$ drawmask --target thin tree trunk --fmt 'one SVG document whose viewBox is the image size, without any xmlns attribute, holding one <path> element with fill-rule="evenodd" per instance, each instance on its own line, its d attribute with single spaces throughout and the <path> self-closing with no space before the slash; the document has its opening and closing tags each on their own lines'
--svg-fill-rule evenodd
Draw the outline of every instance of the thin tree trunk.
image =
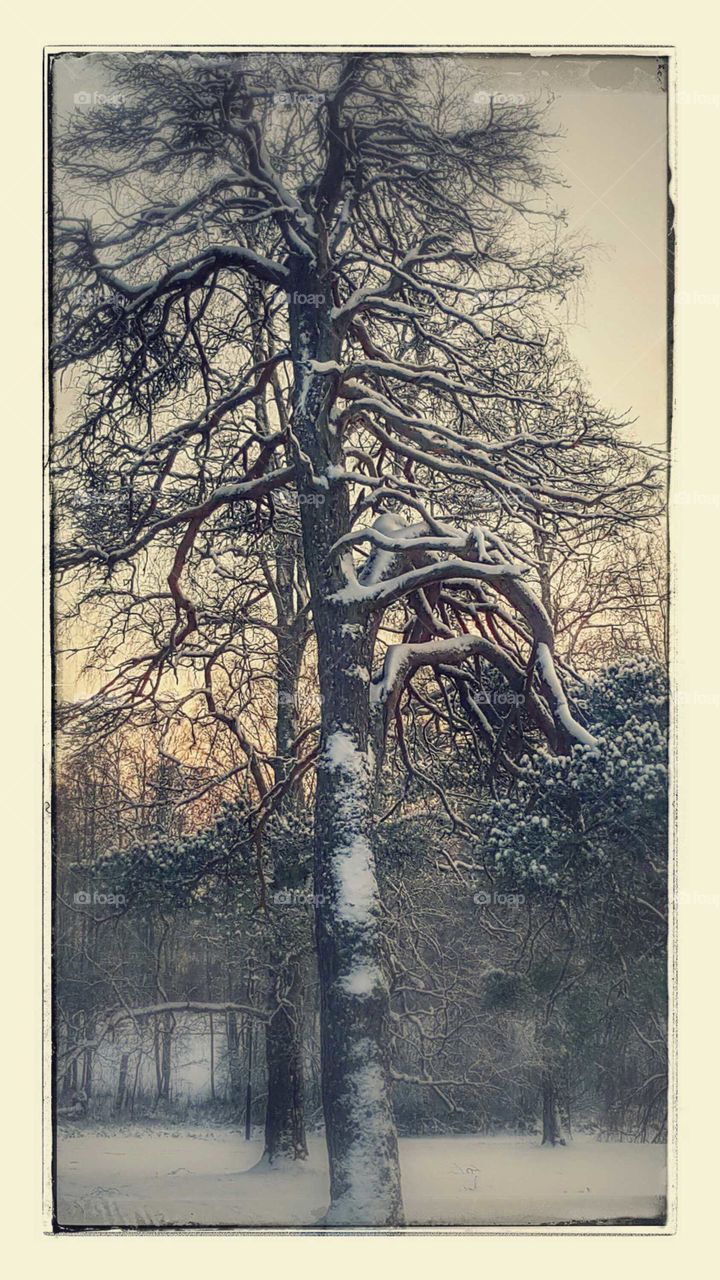
<svg viewBox="0 0 720 1280">
<path fill-rule="evenodd" d="M 303 1160 L 307 1155 L 304 1115 L 303 1007 L 301 982 L 298 975 L 297 941 L 292 920 L 280 910 L 265 958 L 277 999 L 275 1015 L 266 1030 L 265 1047 L 267 1074 L 267 1094 L 264 1159 L 270 1164 L 290 1158 Z M 297 699 L 301 664 L 308 631 L 307 618 L 299 613 L 298 584 L 303 575 L 303 558 L 294 533 L 278 529 L 274 535 L 275 568 L 273 592 L 276 608 L 277 662 L 277 701 L 274 784 L 283 785 L 295 762 L 295 744 L 298 734 Z M 248 307 L 253 337 L 253 359 L 259 362 L 272 354 L 272 341 L 266 329 L 266 302 L 263 285 L 255 281 L 248 287 Z M 302 868 L 283 856 L 282 847 L 273 849 L 272 878 L 276 892 L 295 887 L 302 881 Z M 291 826 L 297 811 L 298 788 L 292 786 L 285 794 L 276 812 Z M 261 437 L 272 433 L 264 392 L 254 400 L 257 432 Z M 274 399 L 283 430 L 290 426 L 281 394 Z"/>
<path fill-rule="evenodd" d="M 160 1039 L 160 1031 L 158 1017 L 153 1017 L 153 1043 L 156 1081 L 156 1101 L 159 1100 L 162 1094 L 162 1073 L 161 1062 Z"/>
<path fill-rule="evenodd" d="M 215 1086 L 215 1056 L 214 1033 L 214 1023 L 213 1014 L 209 1013 L 209 1054 L 210 1088 L 211 1099 L 214 1103 L 216 1097 Z M 212 991 L 211 972 L 209 950 L 209 946 L 206 945 L 205 955 L 206 981 L 206 994 L 209 1002 L 212 998 Z"/>
<path fill-rule="evenodd" d="M 62 1088 L 62 1093 L 68 1094 L 72 1087 L 72 1065 L 74 1060 L 69 1059 L 68 1066 L 63 1075 Z M 69 1056 L 76 1040 L 75 1034 L 69 1023 L 66 1028 L 65 1041 L 65 1048 Z"/>
<path fill-rule="evenodd" d="M 269 947 L 268 965 L 272 980 L 273 1015 L 265 1030 L 265 1051 L 267 1074 L 267 1092 L 264 1157 L 269 1164 L 308 1158 L 305 1122 L 303 961 L 292 916 L 298 908 L 280 904 L 276 912 L 274 933 Z M 294 744 L 298 735 L 297 698 L 304 639 L 293 614 L 292 583 L 298 569 L 290 539 L 282 539 L 276 557 L 278 599 L 285 615 L 278 620 L 276 752 L 275 783 L 282 784 L 294 762 Z M 292 855 L 288 857 L 282 847 L 275 849 L 273 857 L 273 881 L 276 892 L 303 886 L 305 870 Z M 290 832 L 299 818 L 299 790 L 294 786 L 286 795 L 279 811 Z"/>
<path fill-rule="evenodd" d="M 87 1047 L 84 1052 L 83 1057 L 82 1080 L 82 1087 L 89 1101 L 92 1093 L 93 1081 L 93 1048 Z M 95 1032 L 95 1020 L 86 1018 L 85 1023 L 85 1035 L 87 1039 L 93 1040 Z"/>
<path fill-rule="evenodd" d="M 247 1040 L 248 1048 L 248 1059 L 245 1104 L 245 1140 L 250 1141 L 252 1134 L 252 1097 L 254 1034 L 254 1025 L 251 1018 L 248 1022 Z M 248 968 L 247 996 L 249 1005 L 252 999 L 252 965 L 249 961 Z"/>
<path fill-rule="evenodd" d="M 542 1114 L 543 1122 L 542 1145 L 565 1145 L 559 1111 L 557 1085 L 554 1074 L 550 1069 L 542 1072 L 541 1086 L 542 1090 Z"/>
<path fill-rule="evenodd" d="M 165 1014 L 161 1039 L 160 1072 L 160 1087 L 159 1098 L 166 1102 L 170 1101 L 170 1090 L 172 1043 L 174 1019 L 172 1014 Z"/>
<path fill-rule="evenodd" d="M 212 1013 L 209 1014 L 209 1034 L 210 1042 L 209 1046 L 210 1052 L 210 1086 L 211 1098 L 213 1102 L 216 1100 L 215 1079 L 215 1062 L 214 1039 L 214 1023 Z"/>
<path fill-rule="evenodd" d="M 133 1085 L 130 1102 L 130 1111 L 131 1119 L 134 1115 L 134 1111 L 137 1088 L 142 1058 L 141 1050 L 139 1051 L 134 1074 Z"/>
<path fill-rule="evenodd" d="M 242 1085 L 240 1073 L 239 1050 L 239 1037 L 237 1023 L 237 1015 L 233 1012 L 227 1012 L 226 1017 L 226 1032 L 228 1071 L 228 1075 L 230 1087 L 230 1099 L 232 1107 L 239 1112 L 241 1106 L 242 1092 Z"/>
<path fill-rule="evenodd" d="M 304 1019 L 303 996 L 303 975 L 299 964 L 291 962 L 282 975 L 284 997 L 266 1026 L 266 1052 L 268 1093 L 265 1126 L 265 1156 L 270 1164 L 289 1159 L 304 1159 L 308 1155 L 304 1120 L 303 1023 Z"/>
<path fill-rule="evenodd" d="M 121 1058 L 115 1104 L 115 1111 L 118 1113 L 122 1110 L 126 1094 L 127 1079 L 129 1059 L 129 1053 L 123 1053 Z"/>
</svg>

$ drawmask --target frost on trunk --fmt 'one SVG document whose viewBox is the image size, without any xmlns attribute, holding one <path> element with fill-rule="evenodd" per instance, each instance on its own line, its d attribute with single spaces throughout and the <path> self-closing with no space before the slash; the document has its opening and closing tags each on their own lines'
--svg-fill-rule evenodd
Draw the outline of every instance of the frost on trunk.
<svg viewBox="0 0 720 1280">
<path fill-rule="evenodd" d="M 396 1133 L 392 1111 L 385 1029 L 388 1016 L 388 990 L 382 964 L 378 891 L 375 864 L 369 837 L 371 768 L 368 755 L 348 728 L 339 728 L 328 736 L 318 776 L 318 849 L 316 890 L 319 898 L 317 925 L 323 1011 L 323 1095 L 327 1129 L 331 1184 L 331 1205 L 326 1220 L 329 1225 L 390 1225 L 402 1222 L 403 1217 Z"/>
<path fill-rule="evenodd" d="M 344 461 L 342 442 L 329 423 L 330 380 L 316 370 L 316 363 L 337 360 L 340 340 L 333 326 L 324 278 L 299 257 L 291 264 L 290 323 L 295 382 L 292 418 L 299 446 L 297 487 L 306 499 L 301 508 L 305 564 L 311 589 L 322 709 L 321 757 L 317 771 L 314 868 L 316 903 L 316 936 L 321 1006 L 322 1091 L 330 1171 L 331 1203 L 326 1220 L 328 1225 L 396 1225 L 403 1219 L 397 1139 L 391 1103 L 387 1029 L 389 998 L 383 967 L 377 882 L 372 848 L 371 763 L 369 752 L 370 702 L 367 674 L 372 662 L 372 633 L 368 620 L 352 601 L 344 602 L 338 594 L 349 584 L 343 559 L 335 554 L 335 546 L 351 527 L 348 488 L 332 479 Z M 316 298 L 309 306 L 296 300 Z"/>
</svg>

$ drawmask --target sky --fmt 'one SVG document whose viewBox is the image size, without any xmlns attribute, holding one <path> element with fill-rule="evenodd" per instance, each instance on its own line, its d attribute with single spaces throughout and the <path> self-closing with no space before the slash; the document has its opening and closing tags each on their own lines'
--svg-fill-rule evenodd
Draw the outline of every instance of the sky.
<svg viewBox="0 0 720 1280">
<path fill-rule="evenodd" d="M 567 211 L 568 230 L 592 248 L 586 256 L 586 273 L 580 291 L 571 298 L 564 316 L 571 350 L 586 373 L 591 392 L 603 407 L 634 418 L 632 433 L 645 443 L 665 445 L 667 432 L 666 388 L 667 168 L 667 96 L 662 66 L 654 56 L 582 56 L 570 53 L 566 55 L 494 54 L 458 54 L 474 83 L 479 72 L 489 92 L 528 97 L 548 104 L 548 124 L 561 135 L 552 143 L 554 167 L 565 185 L 555 190 L 556 203 Z M 54 92 L 57 111 L 88 110 L 86 104 L 75 105 L 76 94 L 92 95 L 104 86 L 91 59 L 64 56 L 55 65 Z"/>
<path fill-rule="evenodd" d="M 634 418 L 632 433 L 645 443 L 665 445 L 667 436 L 667 194 L 668 190 L 667 99 L 664 69 L 656 57 L 567 55 L 481 55 L 468 57 L 492 92 L 528 96 L 548 104 L 548 122 L 561 134 L 553 144 L 553 166 L 565 185 L 554 190 L 557 204 L 566 210 L 568 230 L 592 247 L 586 258 L 586 273 L 578 296 L 570 302 L 566 314 L 570 348 L 587 375 L 591 390 L 602 406 Z"/>
</svg>

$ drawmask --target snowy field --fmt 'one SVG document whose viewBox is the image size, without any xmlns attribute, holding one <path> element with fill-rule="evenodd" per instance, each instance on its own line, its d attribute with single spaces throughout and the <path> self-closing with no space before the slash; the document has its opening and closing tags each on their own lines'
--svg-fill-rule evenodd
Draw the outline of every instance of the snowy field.
<svg viewBox="0 0 720 1280">
<path fill-rule="evenodd" d="M 322 1137 L 311 1139 L 311 1156 L 306 1166 L 278 1172 L 256 1167 L 262 1153 L 262 1141 L 246 1142 L 235 1132 L 222 1129 L 134 1129 L 80 1130 L 57 1135 L 58 1220 L 61 1226 L 313 1226 L 322 1219 L 328 1204 L 327 1168 Z M 466 1136 L 405 1138 L 399 1141 L 407 1225 L 478 1226 L 543 1225 L 590 1222 L 662 1221 L 665 1210 L 666 1149 L 663 1145 L 603 1143 L 581 1135 L 565 1148 L 541 1148 L 538 1138 Z"/>
</svg>

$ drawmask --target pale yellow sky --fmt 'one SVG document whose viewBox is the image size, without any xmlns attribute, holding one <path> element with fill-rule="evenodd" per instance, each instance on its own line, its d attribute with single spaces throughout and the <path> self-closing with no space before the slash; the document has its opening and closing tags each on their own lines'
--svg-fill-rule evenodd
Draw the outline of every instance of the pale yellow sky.
<svg viewBox="0 0 720 1280">
<path fill-rule="evenodd" d="M 571 346 L 580 363 L 587 369 L 593 391 L 604 406 L 620 411 L 630 410 L 637 421 L 634 431 L 645 443 L 666 443 L 667 292 L 667 148 L 666 94 L 657 92 L 615 92 L 564 94 L 552 110 L 564 125 L 567 140 L 558 153 L 558 162 L 570 186 L 565 199 L 570 227 L 584 233 L 601 248 L 592 255 L 579 309 L 569 332 Z"/>
<path fill-rule="evenodd" d="M 499 54 L 457 55 L 474 81 L 479 71 L 486 90 L 550 102 L 549 123 L 563 135 L 553 144 L 555 168 L 567 185 L 553 192 L 558 204 L 567 209 L 569 230 L 597 247 L 588 257 L 581 293 L 568 304 L 565 315 L 571 349 L 585 370 L 592 393 L 602 406 L 637 419 L 633 432 L 643 442 L 663 445 L 666 441 L 667 347 L 666 343 L 667 213 L 667 97 L 662 70 L 655 57 L 626 55 L 582 56 L 562 55 Z M 57 63 L 54 81 L 55 105 L 60 114 L 87 107 L 75 105 L 77 91 L 95 92 L 106 86 L 93 58 L 65 56 Z"/>
<path fill-rule="evenodd" d="M 586 276 L 578 296 L 566 311 L 571 350 L 586 371 L 591 390 L 603 407 L 635 417 L 634 434 L 645 443 L 665 445 L 667 428 L 667 99 L 664 70 L 655 57 L 616 56 L 586 57 L 571 55 L 482 55 L 472 59 L 492 91 L 549 101 L 549 123 L 563 135 L 553 144 L 554 167 L 567 186 L 554 191 L 556 202 L 568 212 L 568 230 L 597 247 L 586 259 Z"/>
</svg>

